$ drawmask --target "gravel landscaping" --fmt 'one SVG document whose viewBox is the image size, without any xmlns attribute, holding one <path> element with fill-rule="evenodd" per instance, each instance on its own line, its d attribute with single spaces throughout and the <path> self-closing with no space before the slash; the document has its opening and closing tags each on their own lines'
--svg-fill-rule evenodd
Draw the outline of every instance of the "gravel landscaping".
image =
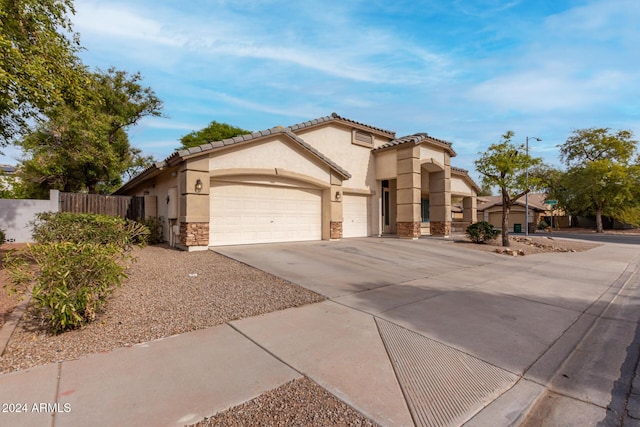
<svg viewBox="0 0 640 427">
<path fill-rule="evenodd" d="M 303 426 L 327 427 L 332 426 L 355 426 L 372 427 L 377 425 L 306 377 L 285 384 L 242 404 L 217 414 L 193 425 L 193 427 L 213 427 L 272 426 L 276 427 Z"/>
<path fill-rule="evenodd" d="M 556 252 L 578 252 L 585 251 L 602 245 L 600 244 L 576 240 L 556 239 L 550 236 L 534 236 L 526 237 L 518 235 L 509 235 L 510 244 L 509 248 L 512 252 L 507 253 L 507 255 L 529 255 L 541 253 Z M 486 243 L 477 244 L 471 242 L 466 236 L 461 238 L 452 239 L 453 243 L 464 245 L 465 248 L 493 252 L 503 253 L 504 248 L 501 242 L 501 236 L 494 240 Z"/>
<path fill-rule="evenodd" d="M 238 319 L 321 301 L 324 297 L 274 276 L 210 251 L 191 253 L 174 250 L 164 246 L 151 246 L 133 250 L 137 260 L 128 271 L 129 277 L 110 299 L 105 310 L 96 321 L 82 328 L 57 335 L 48 334 L 34 310 L 29 309 L 16 328 L 0 361 L 0 374 L 58 361 L 74 359 L 93 353 L 101 352 L 208 327 Z"/>
</svg>

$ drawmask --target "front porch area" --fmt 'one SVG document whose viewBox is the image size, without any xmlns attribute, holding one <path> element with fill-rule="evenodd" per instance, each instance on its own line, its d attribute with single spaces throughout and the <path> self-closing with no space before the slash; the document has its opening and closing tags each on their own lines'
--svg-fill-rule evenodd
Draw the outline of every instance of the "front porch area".
<svg viewBox="0 0 640 427">
<path fill-rule="evenodd" d="M 411 140 L 403 141 L 402 145 L 379 148 L 376 159 L 378 186 L 381 196 L 379 235 L 396 235 L 400 238 L 416 239 L 423 235 L 428 235 L 448 237 L 451 233 L 453 224 L 463 229 L 462 224 L 470 224 L 477 221 L 476 208 L 477 186 L 463 169 L 451 168 L 450 158 L 456 154 L 447 143 L 431 139 L 425 135 L 413 135 Z M 452 211 L 452 199 L 461 202 L 461 217 L 454 218 Z"/>
</svg>

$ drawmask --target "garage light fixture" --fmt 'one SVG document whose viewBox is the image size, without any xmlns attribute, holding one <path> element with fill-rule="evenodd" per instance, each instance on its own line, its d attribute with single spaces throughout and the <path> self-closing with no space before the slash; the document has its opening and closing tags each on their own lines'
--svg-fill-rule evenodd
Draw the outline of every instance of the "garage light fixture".
<svg viewBox="0 0 640 427">
<path fill-rule="evenodd" d="M 341 201 L 341 194 L 338 190 L 335 195 L 335 199 L 339 201 L 340 199 Z"/>
<path fill-rule="evenodd" d="M 199 179 L 198 178 L 195 184 L 195 191 L 196 193 L 200 193 L 201 192 L 203 188 L 203 184 L 201 180 Z"/>
</svg>

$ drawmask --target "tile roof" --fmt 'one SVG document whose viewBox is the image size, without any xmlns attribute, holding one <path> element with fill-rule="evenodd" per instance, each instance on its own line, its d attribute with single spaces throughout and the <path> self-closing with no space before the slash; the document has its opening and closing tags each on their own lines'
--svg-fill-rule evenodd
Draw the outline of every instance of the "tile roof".
<svg viewBox="0 0 640 427">
<path fill-rule="evenodd" d="M 430 142 L 443 147 L 450 151 L 451 156 L 455 156 L 456 154 L 452 147 L 452 143 L 450 142 L 432 137 L 426 133 L 422 132 L 411 135 L 409 135 L 399 138 L 393 140 L 374 149 L 373 151 L 377 151 L 404 144 L 408 144 L 411 143 L 416 145 L 424 141 Z"/>
<path fill-rule="evenodd" d="M 301 123 L 289 126 L 290 131 L 296 131 L 320 124 L 333 121 L 339 121 L 346 122 L 350 124 L 370 129 L 377 132 L 384 134 L 391 138 L 395 138 L 395 132 L 376 127 L 363 123 L 352 120 L 341 116 L 334 112 L 331 115 L 322 117 Z"/>
<path fill-rule="evenodd" d="M 16 172 L 16 167 L 12 165 L 4 164 L 0 164 L 0 171 L 6 174 L 12 174 Z"/>
<path fill-rule="evenodd" d="M 226 139 L 178 151 L 177 156 L 181 158 L 201 153 L 213 151 L 217 149 L 261 138 L 272 135 L 285 135 L 292 139 L 307 151 L 320 159 L 341 174 L 346 178 L 352 177 L 350 173 L 296 135 L 289 128 L 275 127 L 270 129 L 256 132 L 253 133 Z"/>
<path fill-rule="evenodd" d="M 502 196 L 483 196 L 478 198 L 477 209 L 479 211 L 487 209 L 496 206 L 502 206 Z M 543 203 L 546 199 L 546 194 L 540 193 L 529 193 L 529 207 L 533 209 L 544 211 L 548 210 L 548 206 Z M 524 195 L 513 204 L 525 207 L 526 201 Z"/>
</svg>

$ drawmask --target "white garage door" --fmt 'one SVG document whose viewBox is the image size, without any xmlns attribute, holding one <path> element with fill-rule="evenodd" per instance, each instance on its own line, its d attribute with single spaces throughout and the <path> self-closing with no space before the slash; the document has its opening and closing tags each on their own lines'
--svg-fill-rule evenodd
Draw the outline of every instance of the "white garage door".
<svg viewBox="0 0 640 427">
<path fill-rule="evenodd" d="M 345 194 L 343 198 L 343 237 L 365 237 L 369 235 L 369 229 L 368 225 L 370 209 L 369 196 L 359 195 L 350 195 Z"/>
<path fill-rule="evenodd" d="M 223 245 L 314 240 L 321 240 L 321 190 L 253 184 L 227 183 L 212 183 L 210 198 L 211 217 L 210 228 L 210 245 Z"/>
</svg>

